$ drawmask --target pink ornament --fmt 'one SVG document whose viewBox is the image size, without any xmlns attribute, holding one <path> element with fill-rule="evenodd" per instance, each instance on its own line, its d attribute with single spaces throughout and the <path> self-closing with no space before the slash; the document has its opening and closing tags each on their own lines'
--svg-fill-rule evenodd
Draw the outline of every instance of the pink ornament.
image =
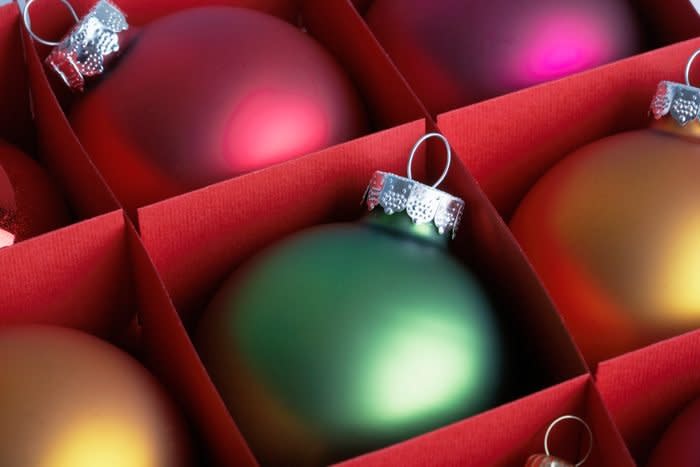
<svg viewBox="0 0 700 467">
<path fill-rule="evenodd" d="M 624 0 L 532 0 L 527 2 L 507 0 L 375 0 L 366 16 L 368 24 L 419 96 L 433 112 L 440 112 L 546 81 L 558 78 L 633 54 L 639 49 L 637 27 L 633 11 Z"/>
</svg>

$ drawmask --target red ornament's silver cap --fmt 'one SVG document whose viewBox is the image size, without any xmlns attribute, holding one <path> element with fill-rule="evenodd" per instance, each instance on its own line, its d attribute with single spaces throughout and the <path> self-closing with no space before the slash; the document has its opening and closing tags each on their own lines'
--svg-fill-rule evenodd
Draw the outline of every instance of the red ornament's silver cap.
<svg viewBox="0 0 700 467">
<path fill-rule="evenodd" d="M 463 200 L 436 188 L 446 177 L 451 161 L 451 151 L 448 143 L 444 136 L 437 133 L 431 133 L 423 136 L 413 148 L 408 165 L 408 177 L 404 177 L 390 173 L 379 171 L 375 172 L 369 184 L 363 200 L 370 211 L 381 205 L 387 215 L 404 212 L 410 217 L 413 222 L 418 224 L 433 223 L 441 235 L 449 231 L 454 239 L 463 214 L 465 204 Z M 412 179 L 411 172 L 411 165 L 417 149 L 429 137 L 438 137 L 444 142 L 447 149 L 447 162 L 445 170 L 440 178 L 432 187 Z"/>
<path fill-rule="evenodd" d="M 83 91 L 85 87 L 85 78 L 103 74 L 106 62 L 117 54 L 120 49 L 120 34 L 129 28 L 125 14 L 116 6 L 108 0 L 99 0 L 93 7 L 86 16 L 79 20 L 69 3 L 65 2 L 78 22 L 67 35 L 59 42 L 50 42 L 39 37 L 32 31 L 28 13 L 30 5 L 35 0 L 31 0 L 26 3 L 24 11 L 24 20 L 28 30 L 34 39 L 43 44 L 55 46 L 45 61 L 47 65 L 54 70 L 73 91 Z"/>
</svg>

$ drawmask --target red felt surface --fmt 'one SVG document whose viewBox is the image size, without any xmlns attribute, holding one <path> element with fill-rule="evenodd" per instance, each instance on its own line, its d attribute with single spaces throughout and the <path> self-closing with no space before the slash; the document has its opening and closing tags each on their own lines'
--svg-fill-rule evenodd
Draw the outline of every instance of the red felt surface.
<svg viewBox="0 0 700 467">
<path fill-rule="evenodd" d="M 654 447 L 670 423 L 688 403 L 700 396 L 700 331 L 694 331 L 601 363 L 598 368 L 596 376 L 599 389 L 618 427 L 628 444 L 635 458 L 644 465 Z"/>
</svg>

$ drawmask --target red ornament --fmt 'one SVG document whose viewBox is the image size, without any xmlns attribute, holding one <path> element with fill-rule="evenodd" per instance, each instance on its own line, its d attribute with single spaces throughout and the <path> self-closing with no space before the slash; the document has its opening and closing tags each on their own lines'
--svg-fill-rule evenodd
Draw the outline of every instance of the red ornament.
<svg viewBox="0 0 700 467">
<path fill-rule="evenodd" d="M 73 127 L 85 148 L 125 206 L 132 208 L 306 154 L 360 135 L 365 127 L 365 119 L 361 103 L 352 84 L 330 54 L 305 33 L 280 19 L 249 9 L 225 7 L 204 7 L 179 12 L 156 21 L 144 28 L 93 90 L 77 101 L 70 114 Z"/>
<path fill-rule="evenodd" d="M 54 229 L 66 224 L 68 220 L 68 216 L 60 195 L 49 177 L 39 165 L 29 157 L 17 149 L 5 143 L 0 142 L 0 247 L 8 246 L 25 239 Z"/>
<path fill-rule="evenodd" d="M 376 0 L 366 15 L 368 24 L 419 96 L 432 112 L 440 112 L 597 66 L 634 53 L 639 48 L 634 14 L 624 0 L 533 0 L 529 1 L 497 0 Z"/>
<path fill-rule="evenodd" d="M 679 466 L 695 466 L 700 465 L 700 447 L 697 440 L 700 439 L 700 399 L 697 399 L 688 406 L 672 423 L 664 434 L 662 439 L 655 449 L 651 457 L 648 467 L 657 467 L 678 465 Z"/>
</svg>

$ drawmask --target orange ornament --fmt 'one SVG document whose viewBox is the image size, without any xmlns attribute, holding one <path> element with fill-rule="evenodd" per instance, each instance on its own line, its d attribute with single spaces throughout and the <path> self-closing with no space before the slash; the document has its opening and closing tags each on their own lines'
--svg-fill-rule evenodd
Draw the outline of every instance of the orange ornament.
<svg viewBox="0 0 700 467">
<path fill-rule="evenodd" d="M 550 293 L 589 364 L 593 365 L 600 361 L 700 326 L 700 182 L 700 124 L 697 119 L 700 99 L 700 88 L 663 81 L 659 86 L 652 108 L 657 119 L 649 128 L 615 135 L 585 146 L 564 159 L 543 176 L 522 201 L 511 222 L 511 228 Z"/>
<path fill-rule="evenodd" d="M 185 428 L 174 406 L 153 377 L 135 360 L 115 347 L 85 333 L 64 328 L 45 326 L 0 327 L 0 465 L 19 467 L 182 467 L 189 465 L 189 445 Z"/>
</svg>

